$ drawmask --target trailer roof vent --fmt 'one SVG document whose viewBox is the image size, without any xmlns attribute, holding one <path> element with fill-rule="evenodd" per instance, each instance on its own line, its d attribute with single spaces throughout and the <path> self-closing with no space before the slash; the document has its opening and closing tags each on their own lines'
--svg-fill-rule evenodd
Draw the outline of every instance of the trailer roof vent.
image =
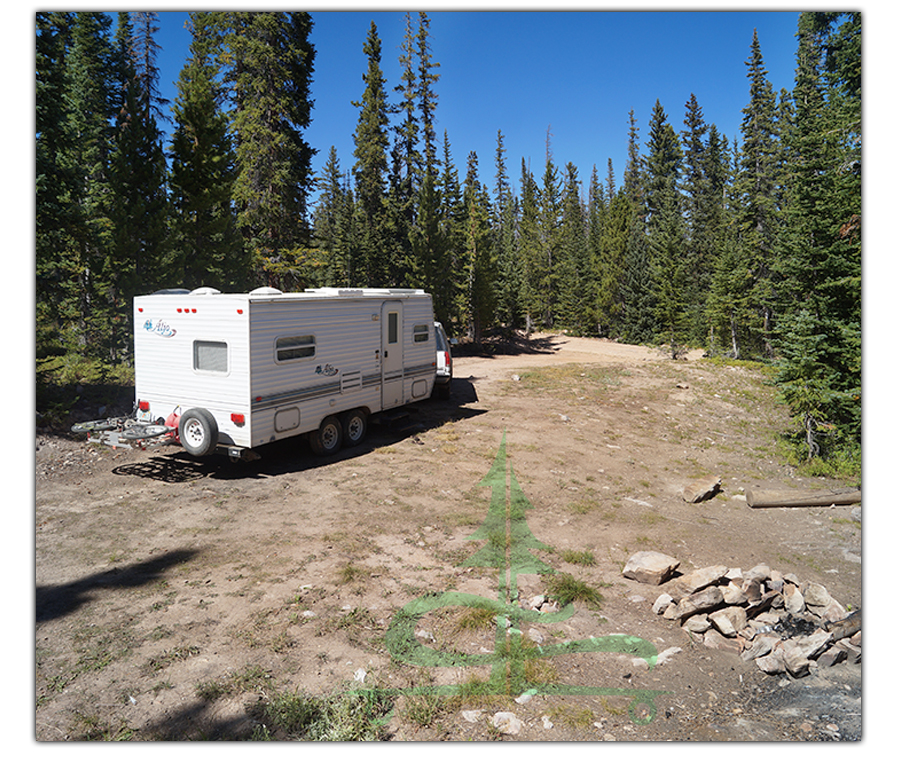
<svg viewBox="0 0 900 761">
<path fill-rule="evenodd" d="M 191 295 L 211 295 L 218 294 L 221 292 L 215 288 L 209 287 L 201 287 L 190 291 Z"/>
<path fill-rule="evenodd" d="M 269 287 L 260 287 L 250 291 L 250 296 L 273 296 L 282 295 L 282 291 L 278 289 Z"/>
</svg>

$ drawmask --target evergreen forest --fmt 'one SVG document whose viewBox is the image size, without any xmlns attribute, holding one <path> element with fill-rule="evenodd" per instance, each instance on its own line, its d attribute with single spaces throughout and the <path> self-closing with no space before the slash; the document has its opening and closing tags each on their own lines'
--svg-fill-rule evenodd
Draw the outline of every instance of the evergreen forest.
<svg viewBox="0 0 900 761">
<path fill-rule="evenodd" d="M 658 100 L 646 114 L 628 113 L 627 162 L 618 181 L 610 160 L 600 169 L 555 163 L 548 131 L 545 163 L 537 172 L 507 156 L 501 124 L 491 158 L 469 152 L 457 166 L 448 133 L 438 134 L 440 63 L 433 58 L 428 14 L 407 12 L 400 52 L 401 82 L 387 83 L 382 69 L 382 42 L 374 22 L 361 44 L 368 65 L 361 75 L 351 163 L 343 167 L 334 147 L 310 145 L 303 135 L 312 118 L 316 50 L 310 41 L 315 16 L 302 12 L 197 12 L 190 14 L 191 45 L 172 104 L 163 100 L 158 87 L 156 13 L 36 12 L 36 334 L 37 387 L 92 371 L 108 378 L 128 370 L 132 357 L 131 298 L 163 288 L 211 286 L 224 291 L 270 286 L 289 291 L 318 286 L 424 288 L 434 296 L 435 313 L 451 334 L 476 344 L 511 331 L 554 331 L 662 346 L 676 360 L 689 347 L 703 347 L 711 358 L 764 363 L 796 423 L 791 445 L 800 460 L 859 465 L 861 442 L 861 152 L 861 13 L 805 12 L 798 15 L 794 89 L 774 92 L 755 33 L 744 52 L 748 92 L 738 135 L 726 136 L 704 120 L 702 105 L 691 95 L 681 115 L 667 114 Z M 480 182 L 479 162 L 491 162 L 490 185 Z M 325 155 L 324 169 L 314 174 L 313 158 Z"/>
</svg>

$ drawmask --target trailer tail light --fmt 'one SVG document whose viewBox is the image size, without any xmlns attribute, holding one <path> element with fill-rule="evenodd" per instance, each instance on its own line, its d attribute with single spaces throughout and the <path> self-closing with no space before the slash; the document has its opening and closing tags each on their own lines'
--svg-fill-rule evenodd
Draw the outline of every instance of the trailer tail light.
<svg viewBox="0 0 900 761">
<path fill-rule="evenodd" d="M 139 401 L 138 405 L 138 409 L 143 412 L 145 412 L 149 411 L 150 407 L 150 405 L 148 401 Z"/>
<path fill-rule="evenodd" d="M 239 426 L 245 425 L 245 415 L 242 413 L 232 413 L 231 418 L 232 422 Z"/>
</svg>

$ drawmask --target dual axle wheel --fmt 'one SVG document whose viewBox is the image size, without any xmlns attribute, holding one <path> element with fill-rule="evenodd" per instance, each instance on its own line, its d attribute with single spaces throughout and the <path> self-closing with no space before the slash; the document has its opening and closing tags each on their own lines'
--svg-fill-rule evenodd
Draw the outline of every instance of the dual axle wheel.
<svg viewBox="0 0 900 761">
<path fill-rule="evenodd" d="M 336 453 L 342 446 L 352 447 L 361 443 L 365 437 L 367 430 L 367 419 L 364 411 L 356 409 L 344 413 L 338 416 L 328 416 L 322 422 L 319 429 L 309 434 L 310 446 L 316 454 L 326 456 Z"/>
</svg>

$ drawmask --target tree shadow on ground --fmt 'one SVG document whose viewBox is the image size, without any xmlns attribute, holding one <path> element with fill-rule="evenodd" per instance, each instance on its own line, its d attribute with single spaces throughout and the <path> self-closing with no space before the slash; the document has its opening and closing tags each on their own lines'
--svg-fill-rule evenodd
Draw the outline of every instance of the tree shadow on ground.
<svg viewBox="0 0 900 761">
<path fill-rule="evenodd" d="M 113 569 L 88 576 L 68 584 L 40 586 L 36 586 L 35 608 L 36 622 L 41 623 L 67 615 L 91 600 L 93 591 L 105 588 L 132 588 L 145 586 L 154 582 L 170 567 L 186 562 L 198 554 L 198 550 L 175 550 L 143 562 Z"/>
<path fill-rule="evenodd" d="M 508 356 L 543 354 L 554 354 L 560 350 L 559 336 L 529 336 L 519 331 L 499 332 L 485 337 L 479 342 L 460 342 L 453 347 L 453 356 L 475 356 L 479 357 Z"/>
</svg>

